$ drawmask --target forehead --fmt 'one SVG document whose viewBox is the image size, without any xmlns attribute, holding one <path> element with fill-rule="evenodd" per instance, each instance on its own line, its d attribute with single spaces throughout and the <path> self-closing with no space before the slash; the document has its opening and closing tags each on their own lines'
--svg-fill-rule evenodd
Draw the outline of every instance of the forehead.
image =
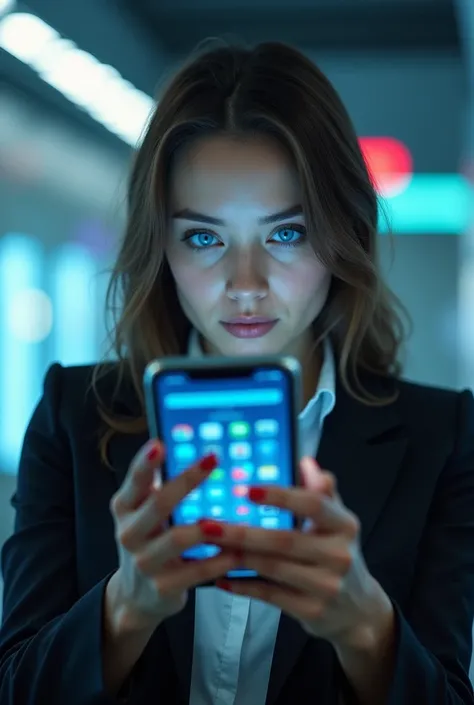
<svg viewBox="0 0 474 705">
<path fill-rule="evenodd" d="M 301 200 L 300 187 L 296 169 L 291 159 L 283 147 L 270 139 L 257 137 L 242 139 L 219 136 L 203 139 L 190 145 L 178 155 L 171 173 L 171 200 L 173 208 L 219 209 L 230 203 L 248 204 L 276 210 L 293 205 Z"/>
</svg>

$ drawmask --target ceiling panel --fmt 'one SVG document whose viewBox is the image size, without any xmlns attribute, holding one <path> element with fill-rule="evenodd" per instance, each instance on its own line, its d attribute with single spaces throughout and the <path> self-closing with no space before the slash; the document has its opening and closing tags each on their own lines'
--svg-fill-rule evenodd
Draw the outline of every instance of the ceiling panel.
<svg viewBox="0 0 474 705">
<path fill-rule="evenodd" d="M 308 47 L 318 50 L 354 51 L 361 50 L 458 50 L 459 40 L 455 13 L 451 0 L 330 0 L 290 0 L 266 0 L 227 0 L 218 4 L 214 0 L 122 0 L 133 6 L 136 15 L 141 16 L 144 30 L 154 35 L 160 42 L 167 55 L 187 53 L 206 37 L 224 35 L 251 42 L 273 39 L 289 42 L 304 48 Z"/>
</svg>

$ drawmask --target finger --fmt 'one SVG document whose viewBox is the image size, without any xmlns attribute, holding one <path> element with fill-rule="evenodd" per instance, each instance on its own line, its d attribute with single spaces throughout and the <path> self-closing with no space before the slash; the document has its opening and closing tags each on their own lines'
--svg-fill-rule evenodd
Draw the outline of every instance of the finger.
<svg viewBox="0 0 474 705">
<path fill-rule="evenodd" d="M 333 496 L 336 490 L 336 481 L 334 475 L 321 469 L 315 459 L 309 456 L 304 456 L 300 462 L 300 471 L 303 487 L 310 491 L 319 492 L 328 496 Z"/>
<path fill-rule="evenodd" d="M 241 557 L 233 553 L 222 552 L 218 555 L 211 558 L 195 561 L 183 562 L 178 566 L 171 570 L 164 570 L 162 574 L 156 579 L 155 583 L 160 595 L 165 596 L 185 591 L 201 584 L 213 582 L 239 566 L 241 562 Z"/>
<path fill-rule="evenodd" d="M 200 462 L 171 481 L 158 488 L 151 487 L 148 497 L 136 511 L 123 518 L 119 534 L 119 541 L 128 551 L 136 551 L 145 540 L 150 539 L 159 534 L 174 507 L 182 498 L 205 480 L 218 464 L 214 454 L 203 458 Z"/>
<path fill-rule="evenodd" d="M 318 527 L 335 532 L 342 532 L 347 530 L 351 535 L 358 530 L 358 523 L 354 514 L 348 510 L 338 498 L 328 497 L 318 492 L 312 492 L 303 488 L 285 488 L 277 486 L 266 486 L 264 487 L 251 487 L 248 491 L 248 499 L 256 504 L 272 506 L 290 511 L 298 517 L 315 519 Z"/>
<path fill-rule="evenodd" d="M 112 499 L 111 506 L 112 511 L 118 516 L 135 509 L 142 503 L 147 496 L 153 483 L 154 474 L 155 470 L 163 461 L 165 453 L 163 444 L 153 439 L 143 446 L 132 461 L 122 486 Z"/>
<path fill-rule="evenodd" d="M 259 576 L 264 577 L 272 581 L 312 595 L 325 600 L 335 598 L 340 592 L 343 576 L 326 568 L 303 564 L 278 558 L 250 554 L 246 554 L 242 560 L 242 565 L 247 569 L 256 571 Z"/>
<path fill-rule="evenodd" d="M 180 558 L 187 549 L 203 543 L 202 533 L 198 524 L 186 525 L 175 526 L 168 529 L 160 535 L 142 545 L 141 550 L 136 554 L 135 559 L 136 566 L 140 572 L 149 577 L 153 577 L 156 573 L 162 569 L 163 565 L 176 558 Z M 235 553 L 234 549 L 230 550 Z"/>
<path fill-rule="evenodd" d="M 218 460 L 216 455 L 212 453 L 204 457 L 197 463 L 171 480 L 162 485 L 156 492 L 156 508 L 162 520 L 166 519 L 171 513 L 174 508 L 193 490 L 205 481 L 218 465 Z"/>
<path fill-rule="evenodd" d="M 264 555 L 275 556 L 290 556 L 297 561 L 301 561 L 310 565 L 319 565 L 343 573 L 349 569 L 352 561 L 350 548 L 346 536 L 338 534 L 319 536 L 298 531 L 273 530 L 221 523 L 210 520 L 199 521 L 199 527 L 202 533 L 202 542 L 211 543 L 220 547 L 244 551 L 248 554 L 260 553 Z"/>
<path fill-rule="evenodd" d="M 254 581 L 229 581 L 225 579 L 216 581 L 216 586 L 233 594 L 242 595 L 259 600 L 274 605 L 291 616 L 303 622 L 311 622 L 320 619 L 323 613 L 324 605 L 317 598 L 300 592 L 300 591 L 274 584 L 256 580 Z"/>
</svg>

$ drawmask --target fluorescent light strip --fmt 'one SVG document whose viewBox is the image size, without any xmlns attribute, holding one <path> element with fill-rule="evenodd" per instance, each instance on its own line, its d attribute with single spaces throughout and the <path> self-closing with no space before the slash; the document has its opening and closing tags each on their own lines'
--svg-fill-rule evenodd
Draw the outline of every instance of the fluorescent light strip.
<svg viewBox="0 0 474 705">
<path fill-rule="evenodd" d="M 155 104 L 153 99 L 124 79 L 116 69 L 100 62 L 92 55 L 79 49 L 75 43 L 60 36 L 58 32 L 33 14 L 13 12 L 0 19 L 0 47 L 31 67 L 45 82 L 52 86 L 103 126 L 133 147 L 137 145 Z"/>
<path fill-rule="evenodd" d="M 54 315 L 53 332 L 53 348 L 55 358 L 65 365 L 77 365 L 95 362 L 97 358 L 97 317 L 101 312 L 97 299 L 97 267 L 94 258 L 82 247 L 72 244 L 68 244 L 59 248 L 53 257 L 52 268 L 53 279 L 52 288 L 52 295 Z"/>
<path fill-rule="evenodd" d="M 33 409 L 39 399 L 42 388 L 43 368 L 39 344 L 18 340 L 9 329 L 10 307 L 18 294 L 29 288 L 41 288 L 43 265 L 43 252 L 40 243 L 27 235 L 11 233 L 0 238 L 0 432 L 0 472 L 16 472 L 25 431 Z"/>
</svg>

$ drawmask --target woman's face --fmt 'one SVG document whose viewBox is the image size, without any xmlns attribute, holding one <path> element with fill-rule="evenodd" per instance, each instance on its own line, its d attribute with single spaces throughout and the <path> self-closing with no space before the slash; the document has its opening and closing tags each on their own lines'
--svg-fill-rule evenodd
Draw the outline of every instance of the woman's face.
<svg viewBox="0 0 474 705">
<path fill-rule="evenodd" d="M 230 355 L 287 353 L 302 356 L 310 340 L 309 327 L 321 310 L 328 293 L 330 274 L 317 258 L 306 236 L 305 222 L 301 207 L 302 195 L 296 171 L 284 150 L 277 144 L 263 138 L 237 140 L 223 135 L 204 139 L 192 145 L 177 158 L 171 174 L 170 195 L 171 218 L 166 253 L 176 284 L 180 304 L 191 323 L 202 335 L 209 351 Z"/>
</svg>

